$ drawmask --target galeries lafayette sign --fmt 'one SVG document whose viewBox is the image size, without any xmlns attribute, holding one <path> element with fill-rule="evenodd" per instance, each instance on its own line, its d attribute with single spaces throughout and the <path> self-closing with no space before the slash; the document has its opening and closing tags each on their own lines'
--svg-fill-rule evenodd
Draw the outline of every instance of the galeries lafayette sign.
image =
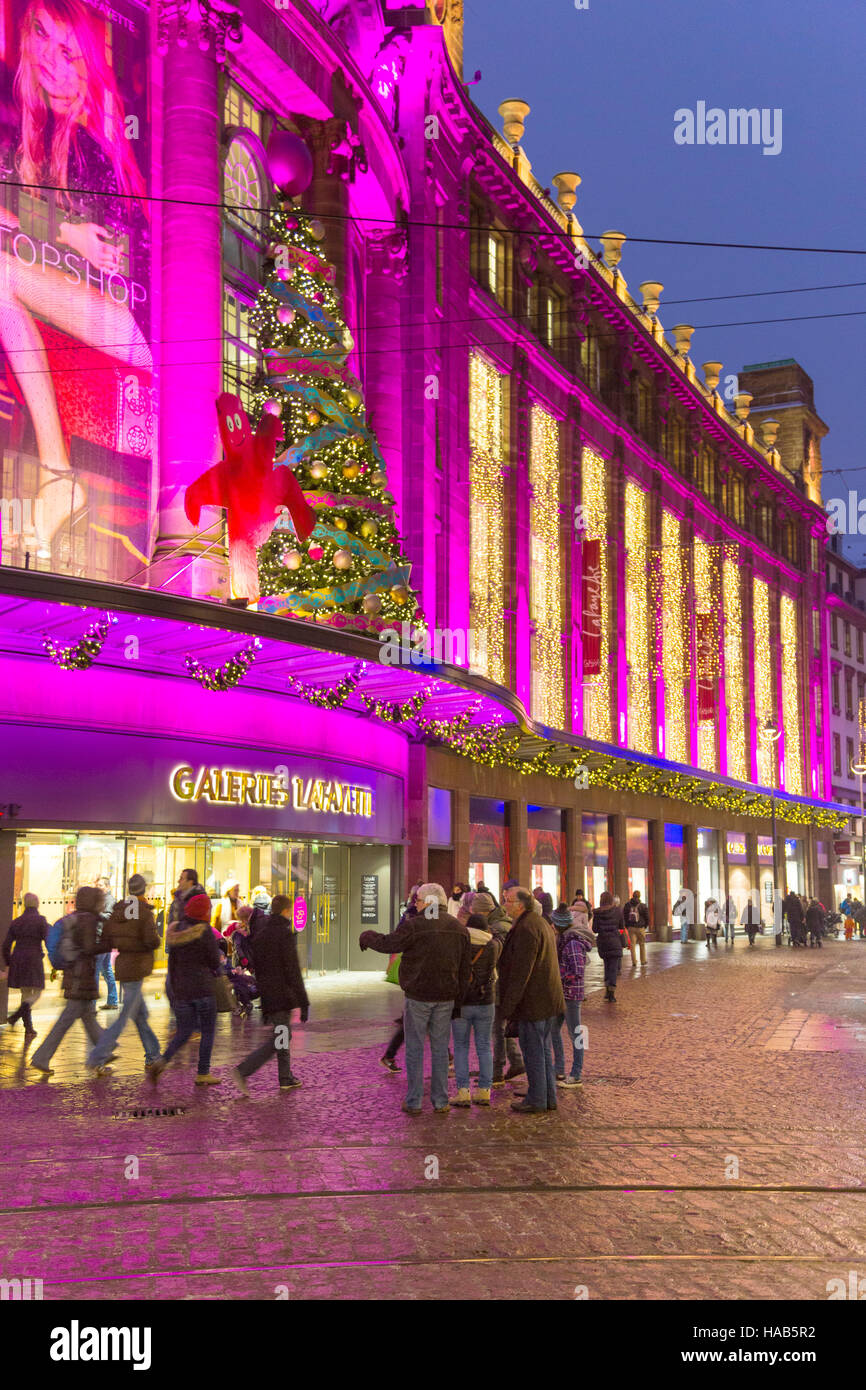
<svg viewBox="0 0 866 1390">
<path fill-rule="evenodd" d="M 180 801 L 267 807 L 292 807 L 296 810 L 366 817 L 373 816 L 373 794 L 370 789 L 338 781 L 312 777 L 291 776 L 288 770 L 281 769 L 271 772 L 253 772 L 203 766 L 198 769 L 186 764 L 176 768 L 171 775 L 170 784 L 173 796 Z"/>
</svg>

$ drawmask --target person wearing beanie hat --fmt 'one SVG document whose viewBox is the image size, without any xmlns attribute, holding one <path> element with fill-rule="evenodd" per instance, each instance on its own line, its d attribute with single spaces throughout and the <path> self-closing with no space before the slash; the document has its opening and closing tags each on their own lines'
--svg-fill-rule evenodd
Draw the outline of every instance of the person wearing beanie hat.
<svg viewBox="0 0 866 1390">
<path fill-rule="evenodd" d="M 219 1084 L 221 1079 L 210 1074 L 210 1062 L 216 1027 L 216 1000 L 214 992 L 214 979 L 220 973 L 223 957 L 210 923 L 211 901 L 205 893 L 189 897 L 184 906 L 184 917 L 169 928 L 166 938 L 168 961 L 168 983 L 178 1027 L 164 1053 L 146 1067 L 148 1077 L 155 1085 L 164 1069 L 196 1029 L 200 1030 L 197 1085 L 207 1086 Z"/>
<path fill-rule="evenodd" d="M 102 1036 L 87 1058 L 87 1066 L 102 1076 L 119 1037 L 129 1020 L 133 1019 L 143 1046 L 146 1066 L 160 1055 L 159 1042 L 150 1025 L 143 989 L 144 980 L 153 972 L 155 950 L 161 941 L 152 906 L 146 899 L 147 884 L 142 874 L 133 874 L 128 881 L 128 898 L 115 902 L 103 933 L 103 942 L 107 950 L 118 950 L 114 968 L 117 981 L 122 985 L 122 1006 L 118 1017 Z"/>
</svg>

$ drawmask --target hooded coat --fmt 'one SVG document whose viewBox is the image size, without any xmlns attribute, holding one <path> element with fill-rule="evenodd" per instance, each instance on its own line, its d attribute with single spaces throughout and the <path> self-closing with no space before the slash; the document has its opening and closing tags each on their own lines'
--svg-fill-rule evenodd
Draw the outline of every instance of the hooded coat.
<svg viewBox="0 0 866 1390">
<path fill-rule="evenodd" d="M 4 962 L 8 968 L 8 988 L 13 989 L 34 989 L 43 990 L 45 984 L 42 949 L 49 930 L 47 921 L 36 908 L 26 908 L 20 916 L 13 920 L 8 930 L 2 949 Z"/>
<path fill-rule="evenodd" d="M 68 939 L 78 952 L 75 960 L 63 966 L 63 986 L 64 998 L 72 1000 L 96 1000 L 99 991 L 95 957 L 106 950 L 100 939 L 103 922 L 95 912 L 76 910 L 65 919 L 61 954 Z"/>
<path fill-rule="evenodd" d="M 142 897 L 132 897 L 115 903 L 103 935 L 103 946 L 105 950 L 117 950 L 118 954 L 114 964 L 115 977 L 119 982 L 126 983 L 143 980 L 152 973 L 154 964 L 154 953 L 161 939 L 151 905 Z"/>
<path fill-rule="evenodd" d="M 502 949 L 499 941 L 492 933 L 467 926 L 470 938 L 470 978 L 463 1004 L 485 1006 L 494 1004 L 497 979 L 497 963 Z"/>
<path fill-rule="evenodd" d="M 197 921 L 184 917 L 180 922 L 170 927 L 166 937 L 166 947 L 168 958 L 168 984 L 172 1000 L 187 1001 L 209 997 L 214 994 L 214 978 L 220 971 L 223 955 L 208 921 Z"/>
<path fill-rule="evenodd" d="M 567 1002 L 582 1002 L 585 997 L 585 972 L 586 960 L 594 944 L 590 933 L 573 927 L 567 927 L 557 938 L 557 952 L 564 997 Z"/>
<path fill-rule="evenodd" d="M 592 929 L 595 935 L 599 955 L 603 958 L 621 957 L 623 953 L 623 944 L 621 934 L 623 927 L 623 916 L 621 908 L 610 905 L 596 908 L 593 915 Z"/>
</svg>

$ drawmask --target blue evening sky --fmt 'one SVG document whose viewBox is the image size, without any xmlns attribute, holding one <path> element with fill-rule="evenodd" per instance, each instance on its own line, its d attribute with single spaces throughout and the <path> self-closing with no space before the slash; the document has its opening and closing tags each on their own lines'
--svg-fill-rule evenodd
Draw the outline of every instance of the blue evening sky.
<svg viewBox="0 0 866 1390">
<path fill-rule="evenodd" d="M 509 97 L 530 103 L 523 146 L 543 187 L 562 169 L 582 175 L 576 212 L 588 237 L 613 227 L 631 236 L 866 250 L 866 197 L 864 193 L 864 118 L 866 114 L 866 11 L 861 0 L 755 0 L 705 7 L 688 0 L 589 0 L 589 9 L 577 10 L 572 0 L 465 0 L 465 77 L 483 72 L 471 95 L 499 130 L 498 104 Z M 866 286 L 800 294 L 805 287 L 866 281 L 866 256 L 628 244 L 620 267 L 636 299 L 640 281 L 654 278 L 665 283 L 660 317 L 667 330 L 679 321 L 696 325 L 691 355 L 696 364 L 721 359 L 727 375 L 750 363 L 794 357 L 814 379 L 816 411 L 831 428 L 823 446 L 825 502 L 853 488 L 866 497 L 866 456 L 862 430 L 866 361 Z M 778 155 L 764 155 L 760 146 L 676 145 L 674 111 L 710 107 L 782 108 L 782 148 Z M 675 305 L 670 301 L 769 290 L 796 291 L 771 297 Z M 742 322 L 857 311 L 865 315 L 757 325 Z M 866 564 L 865 535 L 845 542 L 851 558 Z"/>
</svg>

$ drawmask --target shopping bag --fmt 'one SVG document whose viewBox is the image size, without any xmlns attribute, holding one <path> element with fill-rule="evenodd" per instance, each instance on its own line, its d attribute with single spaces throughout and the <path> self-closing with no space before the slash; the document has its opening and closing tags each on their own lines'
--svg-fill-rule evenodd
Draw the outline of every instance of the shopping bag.
<svg viewBox="0 0 866 1390">
<path fill-rule="evenodd" d="M 235 1008 L 234 994 L 229 980 L 225 975 L 219 974 L 213 978 L 213 992 L 218 1013 L 233 1012 Z"/>
<path fill-rule="evenodd" d="M 399 986 L 399 968 L 402 955 L 400 953 L 390 956 L 388 967 L 385 976 L 385 981 Z"/>
</svg>

